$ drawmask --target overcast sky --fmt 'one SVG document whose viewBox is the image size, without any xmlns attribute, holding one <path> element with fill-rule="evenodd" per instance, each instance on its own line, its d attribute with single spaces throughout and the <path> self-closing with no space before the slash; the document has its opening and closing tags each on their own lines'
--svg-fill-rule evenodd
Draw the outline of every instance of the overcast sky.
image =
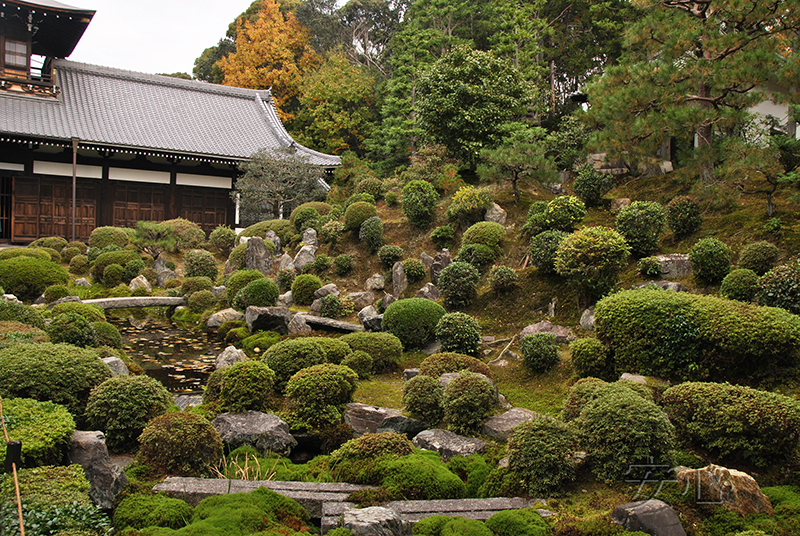
<svg viewBox="0 0 800 536">
<path fill-rule="evenodd" d="M 85 9 L 92 9 L 96 12 L 86 31 L 69 59 L 81 62 L 149 73 L 192 72 L 194 61 L 206 47 L 213 46 L 225 35 L 228 25 L 249 6 L 252 0 L 61 0 L 66 4 Z"/>
</svg>

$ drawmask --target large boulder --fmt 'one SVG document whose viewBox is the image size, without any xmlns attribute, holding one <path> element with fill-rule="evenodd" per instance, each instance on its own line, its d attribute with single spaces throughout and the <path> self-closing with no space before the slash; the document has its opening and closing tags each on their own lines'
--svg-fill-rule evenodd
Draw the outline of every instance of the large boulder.
<svg viewBox="0 0 800 536">
<path fill-rule="evenodd" d="M 252 237 L 247 242 L 245 259 L 246 269 L 251 270 L 256 270 L 268 277 L 271 275 L 273 263 L 272 259 L 272 255 L 266 246 L 263 239 L 259 237 Z"/>
<path fill-rule="evenodd" d="M 279 270 L 295 270 L 293 259 L 288 254 L 284 253 L 279 260 Z M 287 288 L 283 290 L 288 290 Z"/>
<path fill-rule="evenodd" d="M 222 368 L 228 367 L 240 362 L 248 360 L 248 358 L 244 351 L 237 348 L 231 345 L 226 347 L 216 358 L 215 363 L 215 369 L 218 370 Z"/>
<path fill-rule="evenodd" d="M 360 322 L 364 323 L 365 319 L 375 316 L 379 314 L 376 308 L 372 305 L 369 305 L 359 310 L 357 316 Z"/>
<path fill-rule="evenodd" d="M 361 320 L 365 331 L 376 332 L 380 332 L 383 330 L 382 323 L 383 318 L 383 314 L 377 314 L 379 315 L 369 316 L 365 317 Z"/>
<path fill-rule="evenodd" d="M 680 486 L 686 489 L 694 489 L 699 495 L 698 500 L 719 504 L 743 516 L 753 513 L 765 513 L 769 515 L 773 515 L 773 508 L 770 501 L 760 488 L 754 478 L 744 472 L 711 464 L 705 468 L 680 470 L 676 476 Z"/>
<path fill-rule="evenodd" d="M 401 415 L 401 411 L 397 409 L 375 406 L 359 403 L 348 403 L 344 417 L 345 423 L 349 425 L 353 430 L 357 437 L 366 433 L 375 433 L 383 421 L 388 417 L 397 416 Z"/>
<path fill-rule="evenodd" d="M 397 261 L 392 268 L 392 289 L 394 296 L 400 297 L 408 286 L 408 280 L 401 261 Z"/>
<path fill-rule="evenodd" d="M 388 432 L 406 435 L 410 439 L 428 428 L 427 424 L 421 421 L 400 415 L 386 417 L 375 430 L 379 433 L 384 432 Z"/>
<path fill-rule="evenodd" d="M 227 308 L 211 315 L 207 321 L 207 327 L 214 328 L 221 326 L 225 322 L 237 320 L 244 320 L 245 316 L 243 313 L 232 308 Z"/>
<path fill-rule="evenodd" d="M 324 331 L 335 333 L 346 334 L 358 331 L 364 331 L 364 327 L 360 324 L 352 323 L 324 317 L 311 315 L 304 315 L 304 320 L 309 327 L 313 330 Z"/>
<path fill-rule="evenodd" d="M 381 290 L 385 289 L 385 279 L 382 274 L 376 273 L 371 276 L 367 280 L 364 287 L 366 291 Z"/>
<path fill-rule="evenodd" d="M 500 207 L 497 203 L 493 203 L 493 204 L 486 212 L 484 218 L 485 221 L 494 222 L 504 226 L 507 218 L 507 214 L 505 210 Z"/>
<path fill-rule="evenodd" d="M 375 303 L 376 299 L 375 295 L 372 292 L 367 291 L 363 292 L 352 292 L 347 294 L 347 297 L 351 299 L 353 303 L 355 310 L 361 310 L 366 307 L 371 306 Z"/>
<path fill-rule="evenodd" d="M 133 291 L 139 288 L 144 288 L 148 293 L 152 293 L 152 286 L 145 276 L 139 275 L 130 281 L 129 286 L 129 290 Z"/>
<path fill-rule="evenodd" d="M 245 318 L 249 329 L 253 334 L 257 331 L 273 331 L 283 335 L 288 334 L 288 327 L 292 317 L 292 312 L 286 307 L 255 307 L 251 306 L 246 309 Z"/>
<path fill-rule="evenodd" d="M 157 285 L 159 287 L 164 287 L 167 281 L 174 279 L 178 277 L 174 271 L 169 269 L 165 269 L 156 273 Z"/>
<path fill-rule="evenodd" d="M 506 441 L 509 437 L 516 426 L 533 419 L 539 417 L 539 415 L 529 410 L 522 408 L 513 408 L 500 415 L 491 417 L 483 423 L 482 433 L 487 436 L 500 441 Z"/>
<path fill-rule="evenodd" d="M 611 520 L 615 523 L 624 527 L 626 531 L 633 532 L 637 531 L 644 532 L 654 536 L 685 536 L 686 534 L 675 511 L 667 504 L 657 499 L 645 500 L 622 505 L 612 510 Z"/>
<path fill-rule="evenodd" d="M 307 335 L 311 333 L 312 331 L 311 327 L 308 326 L 305 319 L 305 315 L 301 314 L 295 314 L 289 323 L 288 328 L 288 333 L 292 335 L 298 334 Z"/>
<path fill-rule="evenodd" d="M 487 444 L 482 440 L 475 438 L 470 438 L 458 435 L 452 432 L 440 429 L 429 429 L 421 432 L 415 436 L 412 442 L 419 449 L 438 451 L 443 461 L 448 461 L 456 455 L 467 456 L 471 454 L 482 453 L 486 448 Z"/>
<path fill-rule="evenodd" d="M 114 500 L 119 491 L 128 484 L 127 476 L 119 467 L 111 462 L 105 442 L 104 434 L 99 431 L 74 431 L 68 457 L 68 463 L 81 465 L 90 484 L 89 494 L 95 504 L 101 509 L 111 509 L 114 505 Z"/>
<path fill-rule="evenodd" d="M 437 301 L 441 298 L 441 294 L 438 288 L 432 283 L 428 282 L 415 294 L 414 298 L 422 298 L 427 299 L 433 301 Z"/>
<path fill-rule="evenodd" d="M 106 357 L 101 360 L 108 365 L 114 377 L 123 376 L 129 376 L 129 371 L 127 367 L 123 361 L 118 357 L 111 356 L 113 357 Z"/>
<path fill-rule="evenodd" d="M 688 254 L 684 254 L 672 253 L 674 254 L 657 255 L 656 258 L 661 267 L 662 277 L 669 279 L 673 279 L 691 274 L 692 272 Z"/>
<path fill-rule="evenodd" d="M 373 506 L 373 507 L 351 509 L 345 512 L 342 517 L 342 527 L 350 530 L 354 536 L 403 536 L 411 534 L 410 525 L 403 521 L 398 513 L 391 509 L 382 507 Z"/>
<path fill-rule="evenodd" d="M 320 299 L 328 295 L 332 295 L 339 296 L 340 292 L 336 284 L 332 283 L 329 283 L 316 290 L 313 295 L 315 299 Z"/>
<path fill-rule="evenodd" d="M 555 335 L 555 342 L 559 344 L 564 344 L 575 340 L 575 336 L 572 331 L 572 330 L 563 326 L 555 325 L 548 321 L 540 321 L 540 322 L 527 326 L 520 331 L 520 340 L 528 335 L 542 333 Z"/>
<path fill-rule="evenodd" d="M 214 427 L 227 447 L 231 450 L 244 445 L 250 446 L 263 453 L 272 452 L 288 456 L 292 448 L 297 445 L 297 441 L 291 435 L 287 424 L 275 415 L 254 411 L 247 411 L 242 413 L 226 413 L 218 415 L 211 423 Z"/>
<path fill-rule="evenodd" d="M 583 330 L 589 331 L 593 331 L 595 326 L 594 306 L 591 306 L 583 311 L 580 318 L 579 324 Z"/>
<path fill-rule="evenodd" d="M 305 245 L 309 245 L 317 247 L 319 245 L 318 242 L 317 234 L 316 230 L 312 228 L 309 228 L 302 232 L 302 241 Z"/>
<path fill-rule="evenodd" d="M 293 260 L 294 267 L 298 272 L 302 272 L 304 267 L 309 264 L 313 264 L 317 248 L 316 246 L 306 245 L 301 248 L 295 256 Z"/>
<path fill-rule="evenodd" d="M 449 250 L 445 248 L 434 256 L 434 261 L 430 268 L 430 275 L 431 281 L 434 285 L 438 285 L 439 276 L 442 270 L 452 262 L 452 256 Z"/>
</svg>

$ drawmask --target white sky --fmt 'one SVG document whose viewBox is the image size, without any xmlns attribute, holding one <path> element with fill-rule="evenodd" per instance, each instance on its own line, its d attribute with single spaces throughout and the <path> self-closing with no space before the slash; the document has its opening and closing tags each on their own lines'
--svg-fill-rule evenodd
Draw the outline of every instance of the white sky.
<svg viewBox="0 0 800 536">
<path fill-rule="evenodd" d="M 251 4 L 251 0 L 63 0 L 66 4 L 80 8 L 97 10 L 94 17 L 69 59 L 75 61 L 148 73 L 162 73 L 185 72 L 191 74 L 195 60 L 205 48 L 215 45 L 225 35 L 228 25 Z"/>
</svg>

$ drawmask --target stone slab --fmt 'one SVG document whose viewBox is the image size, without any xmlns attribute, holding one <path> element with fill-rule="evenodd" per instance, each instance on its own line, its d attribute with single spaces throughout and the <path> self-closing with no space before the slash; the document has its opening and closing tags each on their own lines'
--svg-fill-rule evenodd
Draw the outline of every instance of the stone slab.
<svg viewBox="0 0 800 536">
<path fill-rule="evenodd" d="M 323 317 L 308 315 L 304 315 L 304 320 L 309 327 L 314 330 L 327 331 L 344 334 L 359 331 L 364 331 L 364 327 L 360 324 L 350 323 Z"/>
<path fill-rule="evenodd" d="M 115 308 L 147 307 L 162 306 L 178 306 L 187 304 L 187 299 L 184 297 L 175 297 L 153 296 L 151 297 L 124 297 L 97 299 L 83 300 L 83 303 L 91 304 L 104 309 Z"/>
</svg>

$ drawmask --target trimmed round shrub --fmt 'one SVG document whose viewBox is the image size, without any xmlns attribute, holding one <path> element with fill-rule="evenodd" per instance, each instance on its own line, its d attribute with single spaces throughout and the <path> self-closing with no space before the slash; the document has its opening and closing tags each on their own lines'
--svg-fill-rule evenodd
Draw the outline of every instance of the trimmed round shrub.
<svg viewBox="0 0 800 536">
<path fill-rule="evenodd" d="M 135 447 L 137 439 L 149 421 L 166 413 L 172 402 L 172 396 L 158 380 L 145 375 L 135 376 L 122 376 L 110 378 L 92 390 L 89 396 L 86 408 L 86 420 L 90 428 L 104 431 L 108 447 L 113 450 L 125 449 Z"/>
<path fill-rule="evenodd" d="M 185 526 L 192 518 L 193 508 L 181 499 L 171 498 L 161 494 L 146 495 L 142 494 L 135 494 L 127 497 L 122 500 L 114 511 L 113 524 L 118 531 L 129 527 L 133 529 L 140 530 L 149 527 L 163 527 L 176 530 Z"/>
<path fill-rule="evenodd" d="M 476 357 L 480 348 L 481 340 L 481 329 L 476 319 L 462 312 L 446 313 L 439 321 L 435 329 L 435 337 L 440 342 L 442 352 L 454 352 L 468 355 Z"/>
<path fill-rule="evenodd" d="M 630 205 L 624 208 L 618 213 L 616 220 L 617 231 L 624 237 L 630 246 L 633 255 L 637 257 L 647 256 L 657 249 L 659 245 L 659 236 L 666 222 L 666 216 L 663 208 L 658 202 L 640 201 L 635 201 Z"/>
<path fill-rule="evenodd" d="M 8 293 L 15 295 L 20 301 L 31 302 L 37 299 L 47 287 L 58 284 L 65 284 L 70 276 L 65 269 L 52 261 L 22 256 L 0 261 L 0 286 Z"/>
<path fill-rule="evenodd" d="M 382 322 L 382 329 L 394 335 L 399 339 L 406 350 L 423 347 L 435 337 L 435 328 L 441 318 L 446 312 L 442 306 L 430 300 L 422 298 L 409 298 L 395 301 L 386 308 Z"/>
<path fill-rule="evenodd" d="M 312 208 L 317 211 L 317 215 L 323 216 L 327 215 L 332 211 L 332 206 L 326 202 L 314 201 L 302 203 L 291 212 L 289 219 L 290 224 L 296 228 L 295 220 L 298 214 L 308 208 Z M 272 220 L 275 221 L 286 221 L 284 220 Z M 305 228 L 297 231 L 302 232 Z M 283 238 L 281 238 L 282 242 Z"/>
<path fill-rule="evenodd" d="M 662 274 L 662 269 L 659 262 L 655 256 L 648 257 L 645 257 L 639 260 L 637 264 L 637 269 L 640 274 L 646 277 L 660 277 Z"/>
<path fill-rule="evenodd" d="M 236 244 L 236 232 L 227 225 L 219 225 L 210 233 L 208 241 L 209 248 L 213 251 L 223 256 L 227 257 Z"/>
<path fill-rule="evenodd" d="M 70 295 L 69 289 L 66 285 L 62 284 L 52 285 L 46 288 L 43 294 L 46 303 L 51 303 L 58 300 Z"/>
<path fill-rule="evenodd" d="M 124 267 L 119 264 L 111 264 L 106 266 L 103 272 L 103 283 L 108 287 L 115 287 L 122 283 L 125 272 Z"/>
<path fill-rule="evenodd" d="M 297 275 L 297 272 L 292 268 L 279 270 L 276 276 L 276 282 L 278 285 L 279 289 L 283 292 L 289 291 L 293 282 Z"/>
<path fill-rule="evenodd" d="M 70 261 L 68 270 L 70 274 L 77 275 L 86 275 L 89 270 L 89 261 L 87 256 L 81 254 L 73 256 Z"/>
<path fill-rule="evenodd" d="M 268 409 L 273 385 L 275 378 L 275 374 L 269 366 L 259 361 L 243 361 L 224 368 L 225 372 L 222 376 L 219 388 L 219 400 L 221 404 L 220 410 L 227 412 L 264 411 Z"/>
<path fill-rule="evenodd" d="M 329 294 L 320 299 L 320 305 L 319 314 L 323 317 L 335 319 L 343 316 L 344 307 L 342 301 L 339 296 L 333 294 Z"/>
<path fill-rule="evenodd" d="M 285 395 L 290 400 L 294 417 L 313 428 L 322 428 L 334 425 L 342 420 L 345 404 L 352 402 L 352 396 L 356 389 L 358 376 L 353 370 L 346 366 L 328 363 L 324 363 L 303 369 L 294 374 L 289 380 L 286 387 Z"/>
<path fill-rule="evenodd" d="M 180 217 L 173 219 L 164 221 L 162 224 L 173 231 L 174 236 L 177 238 L 177 250 L 184 251 L 198 248 L 206 241 L 206 237 L 205 233 L 198 224 L 189 220 Z"/>
<path fill-rule="evenodd" d="M 331 337 L 306 337 L 306 340 L 313 342 L 322 348 L 323 348 L 327 355 L 326 360 L 329 363 L 340 364 L 343 359 L 353 351 L 348 344 L 339 338 Z"/>
<path fill-rule="evenodd" d="M 509 469 L 519 477 L 529 496 L 544 496 L 560 490 L 566 484 L 574 480 L 576 473 L 576 461 L 572 455 L 577 443 L 574 433 L 567 424 L 549 417 L 538 417 L 514 427 L 508 441 Z"/>
<path fill-rule="evenodd" d="M 261 354 L 278 341 L 280 337 L 278 333 L 267 331 L 261 331 L 246 338 L 241 341 L 241 348 L 250 356 L 254 356 Z"/>
<path fill-rule="evenodd" d="M 455 230 L 451 225 L 447 224 L 434 228 L 429 235 L 430 240 L 440 249 L 451 245 L 455 237 Z"/>
<path fill-rule="evenodd" d="M 23 257 L 28 257 L 37 258 L 43 260 L 51 260 L 50 255 L 42 249 L 38 248 L 7 248 L 0 251 L 0 260 L 5 260 L 22 256 Z"/>
<path fill-rule="evenodd" d="M 374 177 L 365 177 L 356 184 L 356 193 L 368 193 L 376 200 L 382 198 L 384 191 L 384 186 L 382 181 Z"/>
<path fill-rule="evenodd" d="M 72 241 L 67 244 L 66 248 L 77 248 L 80 252 L 82 254 L 86 254 L 88 247 L 86 243 L 79 241 Z"/>
<path fill-rule="evenodd" d="M 593 473 L 596 477 L 604 482 L 609 483 L 622 479 L 632 464 L 670 463 L 669 452 L 675 446 L 675 429 L 663 411 L 652 402 L 637 395 L 631 391 L 619 390 L 599 397 L 588 403 L 575 421 L 580 437 L 580 444 L 586 448 Z"/>
<path fill-rule="evenodd" d="M 570 342 L 570 349 L 573 368 L 576 374 L 581 378 L 590 377 L 609 379 L 614 375 L 613 363 L 609 363 L 609 350 L 604 344 L 597 339 L 593 338 L 583 338 Z"/>
<path fill-rule="evenodd" d="M 578 197 L 589 207 L 597 206 L 604 195 L 610 191 L 614 186 L 614 180 L 613 175 L 599 171 L 590 164 L 586 164 L 578 169 L 577 175 L 573 183 L 573 189 Z"/>
<path fill-rule="evenodd" d="M 352 272 L 354 263 L 353 257 L 347 254 L 340 254 L 333 259 L 334 272 L 339 276 L 344 276 L 348 275 Z"/>
<path fill-rule="evenodd" d="M 547 524 L 537 510 L 530 508 L 517 510 L 504 510 L 496 513 L 485 522 L 486 526 L 490 529 L 494 536 L 547 536 L 551 533 Z"/>
<path fill-rule="evenodd" d="M 483 221 L 474 224 L 465 231 L 462 236 L 462 245 L 475 244 L 482 244 L 492 249 L 496 256 L 502 254 L 502 245 L 506 236 L 506 232 L 503 226 L 495 222 Z"/>
<path fill-rule="evenodd" d="M 247 242 L 236 245 L 231 251 L 227 260 L 229 267 L 235 271 L 244 270 L 246 266 L 246 262 Z"/>
<path fill-rule="evenodd" d="M 593 377 L 587 377 L 579 380 L 570 387 L 562 408 L 561 418 L 565 422 L 569 422 L 576 419 L 587 404 L 610 389 L 621 389 L 628 388 L 628 385 L 622 385 L 621 382 L 609 383 L 599 378 Z"/>
<path fill-rule="evenodd" d="M 403 396 L 402 401 L 404 409 L 413 418 L 421 420 L 430 426 L 436 426 L 443 420 L 444 414 L 442 405 L 443 389 L 437 377 L 419 374 L 403 384 Z"/>
<path fill-rule="evenodd" d="M 60 264 L 61 262 L 61 257 L 60 252 L 52 248 L 40 247 L 41 250 L 47 252 L 51 261 Z"/>
<path fill-rule="evenodd" d="M 259 307 L 270 307 L 275 306 L 280 292 L 276 283 L 270 279 L 264 278 L 259 278 L 249 283 L 236 294 L 233 301 L 232 306 L 239 311 L 246 311 L 248 307 L 252 306 Z"/>
<path fill-rule="evenodd" d="M 489 274 L 489 282 L 492 290 L 499 294 L 508 292 L 518 287 L 519 277 L 516 271 L 510 267 L 501 265 L 493 267 Z"/>
<path fill-rule="evenodd" d="M 403 270 L 410 284 L 424 280 L 427 274 L 425 267 L 421 261 L 417 259 L 407 259 L 402 261 Z"/>
<path fill-rule="evenodd" d="M 707 284 L 719 283 L 730 271 L 731 265 L 731 249 L 725 244 L 719 240 L 714 238 L 705 238 L 698 241 L 689 251 L 689 259 L 695 278 Z"/>
<path fill-rule="evenodd" d="M 440 352 L 432 355 L 423 360 L 420 366 L 420 375 L 425 375 L 437 378 L 444 374 L 458 372 L 465 370 L 481 374 L 491 378 L 491 373 L 489 367 L 477 358 L 463 354 L 452 352 Z"/>
<path fill-rule="evenodd" d="M 310 305 L 314 299 L 314 293 L 323 286 L 322 281 L 316 275 L 310 274 L 303 274 L 296 277 L 292 283 L 291 291 L 294 302 L 300 305 Z"/>
<path fill-rule="evenodd" d="M 415 454 L 395 459 L 381 460 L 378 466 L 378 471 L 382 477 L 380 483 L 390 497 L 396 500 L 432 500 L 464 497 L 466 490 L 465 486 L 461 479 L 438 461 L 422 454 Z M 459 529 L 452 533 L 452 536 L 473 534 Z"/>
<path fill-rule="evenodd" d="M 615 286 L 620 272 L 626 265 L 631 251 L 624 238 L 616 231 L 602 227 L 587 227 L 579 230 L 563 239 L 558 246 L 554 267 L 558 274 L 569 279 L 584 292 L 592 296 L 601 296 L 609 291 Z"/>
<path fill-rule="evenodd" d="M 377 216 L 377 211 L 375 205 L 367 202 L 360 201 L 352 204 L 346 210 L 344 216 L 344 229 L 355 231 L 359 230 L 362 224 L 368 219 Z"/>
<path fill-rule="evenodd" d="M 64 302 L 54 306 L 52 310 L 53 317 L 66 312 L 79 314 L 91 322 L 102 321 L 106 321 L 104 310 L 97 306 L 92 304 L 77 302 Z"/>
<path fill-rule="evenodd" d="M 27 468 L 45 465 L 57 465 L 61 463 L 64 453 L 70 446 L 75 425 L 74 419 L 66 408 L 49 401 L 39 401 L 28 398 L 3 398 L 3 414 L 9 437 L 22 442 L 22 466 Z M 0 450 L 0 465 L 5 463 L 6 449 Z"/>
<path fill-rule="evenodd" d="M 682 238 L 690 235 L 696 231 L 700 226 L 702 222 L 699 205 L 692 198 L 684 196 L 677 196 L 671 200 L 665 208 L 667 223 L 669 227 L 677 238 Z"/>
<path fill-rule="evenodd" d="M 88 240 L 88 247 L 101 249 L 109 245 L 115 245 L 122 248 L 128 245 L 129 239 L 129 235 L 123 228 L 107 226 L 96 228 L 92 231 Z"/>
<path fill-rule="evenodd" d="M 203 291 L 211 291 L 214 285 L 211 279 L 205 276 L 198 277 L 188 277 L 179 282 L 180 292 L 182 296 L 188 297 L 196 292 Z M 174 279 L 170 281 L 179 281 Z"/>
<path fill-rule="evenodd" d="M 95 333 L 90 322 L 80 314 L 68 312 L 56 315 L 45 329 L 52 343 L 64 343 L 83 348 L 88 346 L 91 347 L 95 345 Z"/>
<path fill-rule="evenodd" d="M 535 235 L 531 240 L 529 249 L 531 264 L 535 266 L 543 273 L 555 273 L 555 269 L 554 264 L 559 245 L 563 239 L 567 237 L 569 233 L 556 230 L 548 230 Z"/>
<path fill-rule="evenodd" d="M 572 230 L 576 225 L 582 221 L 586 214 L 586 208 L 584 203 L 578 198 L 571 196 L 559 196 L 548 203 L 544 218 L 544 223 L 548 229 L 559 230 L 568 232 Z"/>
<path fill-rule="evenodd" d="M 395 191 L 390 191 L 385 193 L 384 198 L 387 206 L 392 207 L 396 206 L 399 202 L 399 194 Z"/>
<path fill-rule="evenodd" d="M 794 455 L 800 441 L 800 403 L 791 397 L 738 385 L 688 382 L 671 387 L 663 393 L 662 404 L 676 428 L 679 438 L 723 458 L 764 466 Z"/>
<path fill-rule="evenodd" d="M 429 226 L 433 220 L 435 206 L 439 196 L 434 186 L 429 182 L 422 180 L 414 180 L 409 182 L 403 187 L 402 194 L 402 209 L 403 213 L 414 227 L 421 228 L 425 228 Z"/>
<path fill-rule="evenodd" d="M 106 267 L 112 264 L 117 264 L 121 266 L 125 265 L 130 261 L 141 258 L 139 254 L 135 251 L 127 250 L 118 250 L 114 251 L 108 251 L 100 254 L 94 261 L 90 270 L 92 277 L 96 280 L 102 280 Z"/>
<path fill-rule="evenodd" d="M 321 226 L 321 215 L 315 208 L 308 206 L 307 207 L 299 208 L 292 212 L 292 222 L 297 232 L 302 234 L 309 228 L 316 230 Z"/>
<path fill-rule="evenodd" d="M 10 397 L 31 398 L 42 401 L 49 400 L 66 407 L 75 418 L 79 425 L 82 424 L 86 403 L 92 389 L 111 377 L 111 372 L 108 366 L 100 360 L 96 352 L 66 344 L 42 343 L 34 345 L 22 343 L 10 346 L 0 350 L 0 397 Z"/>
<path fill-rule="evenodd" d="M 496 250 L 484 244 L 467 244 L 460 247 L 455 260 L 461 262 L 465 262 L 470 264 L 480 271 L 488 267 L 497 257 Z"/>
<path fill-rule="evenodd" d="M 461 371 L 458 377 L 450 381 L 444 389 L 442 400 L 445 421 L 453 432 L 462 435 L 467 435 L 478 431 L 483 423 L 493 410 L 497 400 L 497 394 L 495 388 L 487 378 L 469 371 Z"/>
<path fill-rule="evenodd" d="M 769 271 L 759 279 L 759 289 L 758 300 L 760 304 L 781 308 L 796 314 L 800 314 L 800 256 Z"/>
<path fill-rule="evenodd" d="M 275 373 L 275 379 L 274 388 L 276 392 L 283 392 L 289 379 L 297 372 L 308 367 L 328 362 L 328 352 L 319 344 L 310 338 L 296 338 L 279 341 L 268 348 L 262 359 Z"/>
<path fill-rule="evenodd" d="M 321 275 L 327 272 L 331 265 L 331 259 L 328 255 L 324 254 L 316 255 L 312 265 L 314 271 L 317 275 Z"/>
<path fill-rule="evenodd" d="M 257 270 L 237 270 L 228 275 L 225 282 L 226 290 L 226 296 L 229 303 L 233 301 L 238 292 L 245 287 L 251 282 L 256 280 L 265 278 L 264 274 L 263 274 Z"/>
<path fill-rule="evenodd" d="M 28 305 L 2 300 L 0 300 L 0 321 L 14 321 L 29 325 L 42 330 L 45 328 L 45 324 L 44 319 L 38 310 Z"/>
<path fill-rule="evenodd" d="M 200 314 L 204 311 L 211 308 L 216 303 L 216 299 L 212 291 L 207 290 L 204 290 L 193 293 L 187 300 L 188 307 L 191 312 L 196 314 Z"/>
<path fill-rule="evenodd" d="M 740 268 L 732 271 L 723 278 L 720 288 L 720 295 L 726 298 L 746 302 L 750 302 L 754 300 L 759 290 L 759 279 L 757 275 L 753 270 Z"/>
<path fill-rule="evenodd" d="M 445 267 L 440 273 L 438 285 L 444 299 L 445 304 L 451 307 L 457 307 L 469 305 L 477 298 L 477 287 L 480 277 L 479 271 L 470 263 L 458 261 L 454 261 Z"/>
<path fill-rule="evenodd" d="M 28 247 L 35 248 L 43 248 L 52 249 L 57 252 L 61 252 L 68 243 L 66 239 L 62 237 L 54 236 L 49 237 L 43 237 L 36 240 L 29 244 Z"/>
<path fill-rule="evenodd" d="M 94 347 L 106 346 L 111 348 L 122 349 L 122 338 L 120 333 L 116 326 L 105 321 L 96 321 L 91 323 L 91 327 L 94 333 Z"/>
<path fill-rule="evenodd" d="M 540 374 L 546 372 L 556 366 L 559 362 L 558 347 L 555 342 L 555 336 L 551 334 L 539 333 L 527 335 L 521 339 L 521 350 L 523 354 L 523 363 L 529 372 L 536 374 Z"/>
<path fill-rule="evenodd" d="M 777 247 L 772 243 L 765 241 L 758 241 L 745 245 L 739 254 L 738 263 L 739 268 L 752 270 L 756 275 L 760 276 L 772 269 L 776 262 L 780 253 Z"/>
<path fill-rule="evenodd" d="M 208 472 L 208 467 L 216 464 L 221 460 L 223 452 L 221 438 L 210 422 L 195 413 L 170 413 L 157 417 L 146 426 L 139 438 L 140 448 L 137 456 L 140 461 L 163 473 L 178 476 L 199 476 Z"/>
<path fill-rule="evenodd" d="M 187 252 L 184 256 L 184 268 L 186 277 L 208 277 L 214 282 L 218 275 L 218 268 L 215 260 L 212 254 L 205 250 L 195 249 Z"/>
<path fill-rule="evenodd" d="M 383 244 L 383 229 L 384 231 L 383 221 L 377 216 L 373 216 L 364 221 L 360 226 L 359 235 L 359 240 L 364 243 L 371 254 L 375 254 Z"/>
<path fill-rule="evenodd" d="M 133 279 L 137 277 L 145 267 L 145 262 L 141 259 L 135 259 L 126 263 L 124 266 L 123 282 L 130 283 Z"/>
<path fill-rule="evenodd" d="M 82 254 L 81 249 L 74 247 L 68 247 L 63 250 L 62 255 L 62 263 L 66 263 L 69 264 L 73 258 L 77 256 Z"/>
<path fill-rule="evenodd" d="M 363 351 L 370 355 L 373 361 L 373 370 L 377 372 L 389 371 L 395 369 L 399 363 L 403 352 L 403 346 L 400 339 L 391 333 L 377 332 L 355 332 L 342 336 L 339 340 L 347 344 L 353 352 L 359 351 Z"/>
<path fill-rule="evenodd" d="M 383 245 L 378 252 L 378 256 L 382 266 L 387 269 L 391 270 L 394 264 L 400 260 L 404 256 L 404 251 L 402 247 L 393 245 Z"/>
<path fill-rule="evenodd" d="M 363 461 L 388 456 L 399 457 L 414 454 L 414 445 L 403 434 L 384 432 L 382 433 L 368 433 L 348 441 L 330 455 L 330 460 L 331 467 L 342 461 Z"/>
<path fill-rule="evenodd" d="M 358 378 L 362 380 L 370 378 L 373 370 L 373 359 L 367 352 L 359 350 L 351 353 L 341 362 L 341 365 L 348 367 L 358 374 Z"/>
<path fill-rule="evenodd" d="M 490 191 L 485 188 L 475 188 L 471 186 L 465 186 L 458 189 L 454 194 L 446 213 L 448 220 L 452 222 L 459 222 L 463 229 L 474 223 L 482 220 L 487 210 L 492 207 L 494 200 Z"/>
<path fill-rule="evenodd" d="M 335 246 L 342 235 L 344 231 L 344 224 L 338 220 L 330 220 L 323 224 L 318 235 L 319 239 L 322 243 L 326 243 Z"/>
</svg>

